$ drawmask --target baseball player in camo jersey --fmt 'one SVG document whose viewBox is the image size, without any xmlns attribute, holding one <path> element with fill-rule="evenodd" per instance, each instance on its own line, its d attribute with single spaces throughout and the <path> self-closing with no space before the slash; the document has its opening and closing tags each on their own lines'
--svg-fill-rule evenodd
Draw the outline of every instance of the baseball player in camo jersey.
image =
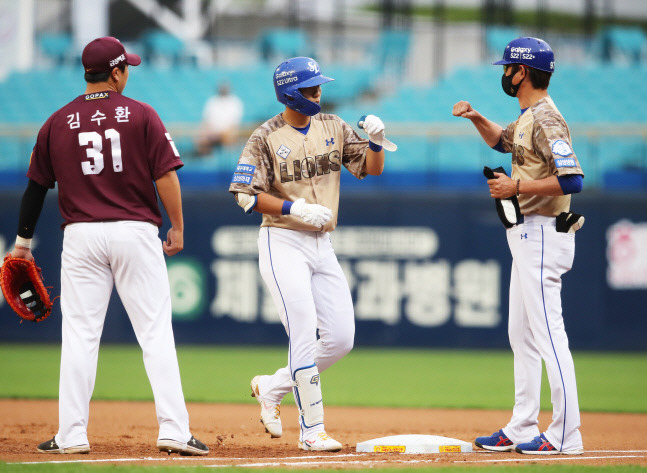
<svg viewBox="0 0 647 473">
<path fill-rule="evenodd" d="M 55 437 L 38 445 L 38 452 L 61 454 L 88 453 L 90 449 L 88 438 L 89 403 L 94 388 L 100 339 L 112 290 L 116 286 L 143 352 L 144 364 L 152 388 L 159 426 L 158 450 L 186 455 L 206 455 L 210 450 L 190 434 L 188 414 L 184 400 L 172 329 L 170 288 L 162 250 L 170 257 L 183 249 L 183 222 L 180 186 L 176 172 L 183 164 L 170 136 L 156 112 L 148 105 L 121 95 L 129 78 L 129 66 L 139 66 L 141 57 L 126 52 L 124 47 L 116 38 L 104 37 L 91 41 L 83 51 L 82 62 L 85 69 L 86 91 L 51 116 L 39 131 L 27 174 L 29 179 L 20 210 L 18 234 L 12 256 L 32 259 L 31 240 L 47 191 L 58 183 L 58 197 L 64 232 L 61 273 L 62 340 L 59 395 L 59 429 Z M 157 234 L 163 220 L 157 203 L 156 189 L 171 221 L 171 227 L 163 244 Z"/>
<path fill-rule="evenodd" d="M 581 192 L 583 172 L 572 149 L 570 133 L 566 123 L 547 92 L 548 85 L 555 66 L 553 53 L 548 43 L 536 38 L 522 37 L 511 41 L 505 49 L 502 60 L 492 63 L 503 66 L 502 86 L 505 93 L 518 99 L 522 114 L 504 129 L 481 115 L 463 100 L 454 105 L 453 114 L 470 119 L 488 145 L 499 152 L 512 153 L 512 172 L 510 177 L 503 173 L 494 173 L 494 179 L 487 180 L 492 198 L 501 199 L 517 196 L 521 218 L 507 230 L 508 243 L 513 258 L 509 293 L 509 337 L 514 356 L 515 402 L 511 420 L 507 425 L 490 436 L 476 438 L 475 444 L 481 448 L 497 451 L 515 451 L 525 454 L 583 454 L 575 371 L 562 316 L 561 297 L 561 276 L 571 269 L 574 257 L 575 232 L 583 223 L 583 217 L 570 213 L 571 194 Z M 551 390 L 553 409 L 552 423 L 541 434 L 538 425 L 543 358 Z"/>
<path fill-rule="evenodd" d="M 288 365 L 269 375 L 254 377 L 251 382 L 252 393 L 261 405 L 261 420 L 271 437 L 280 437 L 283 431 L 278 409 L 283 398 L 292 389 L 299 411 L 300 436 L 298 446 L 305 451 L 336 451 L 342 448 L 341 444 L 327 435 L 325 430 L 320 374 L 350 351 L 354 341 L 354 311 L 349 287 L 332 247 L 329 234 L 336 228 L 342 165 L 358 178 L 382 173 L 384 162 L 384 125 L 380 119 L 371 115 L 365 118 L 363 126 L 371 141 L 361 139 L 349 125 L 335 115 L 320 113 L 321 85 L 334 79 L 323 76 L 316 61 L 306 57 L 296 57 L 283 62 L 274 71 L 274 85 L 278 101 L 287 106 L 282 113 L 268 120 L 253 133 L 241 155 L 229 189 L 236 197 L 238 204 L 248 213 L 254 210 L 263 214 L 258 242 L 260 271 L 273 299 L 289 338 Z"/>
</svg>

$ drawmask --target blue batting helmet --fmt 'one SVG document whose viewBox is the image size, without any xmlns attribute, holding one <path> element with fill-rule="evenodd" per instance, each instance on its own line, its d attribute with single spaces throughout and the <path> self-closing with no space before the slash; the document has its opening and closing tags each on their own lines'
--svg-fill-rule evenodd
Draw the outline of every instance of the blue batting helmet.
<svg viewBox="0 0 647 473">
<path fill-rule="evenodd" d="M 296 111 L 305 115 L 312 116 L 320 112 L 321 108 L 320 105 L 305 98 L 302 94 L 299 89 L 321 85 L 334 79 L 322 75 L 318 64 L 314 59 L 306 57 L 295 57 L 281 63 L 275 70 L 273 79 L 276 95 L 279 102 Z"/>
<path fill-rule="evenodd" d="M 548 43 L 538 38 L 526 37 L 520 37 L 510 42 L 506 47 L 503 54 L 503 59 L 492 63 L 495 65 L 518 64 L 523 64 L 529 67 L 551 73 L 554 72 L 555 63 L 554 60 L 554 54 Z"/>
</svg>

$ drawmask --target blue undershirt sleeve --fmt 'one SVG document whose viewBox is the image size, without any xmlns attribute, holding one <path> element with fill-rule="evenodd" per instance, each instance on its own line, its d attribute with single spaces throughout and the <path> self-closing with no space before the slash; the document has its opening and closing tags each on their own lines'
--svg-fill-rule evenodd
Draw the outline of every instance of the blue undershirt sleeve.
<svg viewBox="0 0 647 473">
<path fill-rule="evenodd" d="M 558 181 L 562 190 L 565 195 L 582 192 L 583 184 L 583 176 L 578 174 L 570 174 L 572 175 L 557 176 Z"/>
<path fill-rule="evenodd" d="M 506 152 L 503 147 L 502 143 L 502 139 L 500 138 L 499 142 L 494 146 L 493 145 L 492 149 L 497 151 L 501 153 L 505 153 Z"/>
</svg>

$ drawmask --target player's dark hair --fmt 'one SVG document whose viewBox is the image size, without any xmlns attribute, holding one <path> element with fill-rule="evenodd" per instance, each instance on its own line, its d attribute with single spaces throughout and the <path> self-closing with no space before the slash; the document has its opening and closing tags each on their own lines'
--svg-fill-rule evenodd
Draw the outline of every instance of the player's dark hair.
<svg viewBox="0 0 647 473">
<path fill-rule="evenodd" d="M 536 89 L 542 89 L 544 90 L 548 88 L 552 73 L 544 71 L 527 66 L 523 65 L 525 67 L 532 85 Z M 512 75 L 516 74 L 520 68 L 520 64 L 511 64 L 512 71 Z"/>
<path fill-rule="evenodd" d="M 112 71 L 107 72 L 93 73 L 85 73 L 84 78 L 87 83 L 94 83 L 107 82 L 110 76 Z M 120 69 L 124 73 L 126 67 L 126 63 L 123 63 L 115 67 Z"/>
</svg>

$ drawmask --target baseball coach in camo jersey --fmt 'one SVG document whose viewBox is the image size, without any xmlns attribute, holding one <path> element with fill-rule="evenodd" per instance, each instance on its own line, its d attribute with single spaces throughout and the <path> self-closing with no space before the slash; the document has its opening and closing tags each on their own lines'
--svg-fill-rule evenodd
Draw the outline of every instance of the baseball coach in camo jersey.
<svg viewBox="0 0 647 473">
<path fill-rule="evenodd" d="M 507 231 L 508 244 L 513 257 L 509 293 L 509 338 L 514 357 L 515 402 L 511 419 L 507 425 L 491 435 L 477 438 L 474 444 L 485 449 L 497 451 L 516 451 L 523 454 L 583 454 L 579 407 L 574 365 L 565 329 L 561 301 L 561 276 L 571 269 L 575 250 L 575 232 L 583 223 L 583 216 L 570 212 L 571 194 L 581 192 L 583 172 L 572 148 L 570 130 L 547 91 L 555 65 L 553 50 L 544 40 L 524 36 L 511 41 L 504 50 L 503 59 L 493 64 L 503 65 L 502 88 L 506 94 L 518 99 L 521 110 L 519 117 L 504 129 L 481 115 L 465 100 L 454 105 L 452 114 L 470 119 L 486 143 L 501 153 L 512 153 L 512 169 L 511 178 L 502 172 L 492 173 L 488 182 L 491 196 L 496 199 L 514 199 L 518 208 L 507 216 L 500 214 Z M 552 423 L 542 433 L 538 426 L 543 358 L 550 384 L 553 407 Z"/>
</svg>

